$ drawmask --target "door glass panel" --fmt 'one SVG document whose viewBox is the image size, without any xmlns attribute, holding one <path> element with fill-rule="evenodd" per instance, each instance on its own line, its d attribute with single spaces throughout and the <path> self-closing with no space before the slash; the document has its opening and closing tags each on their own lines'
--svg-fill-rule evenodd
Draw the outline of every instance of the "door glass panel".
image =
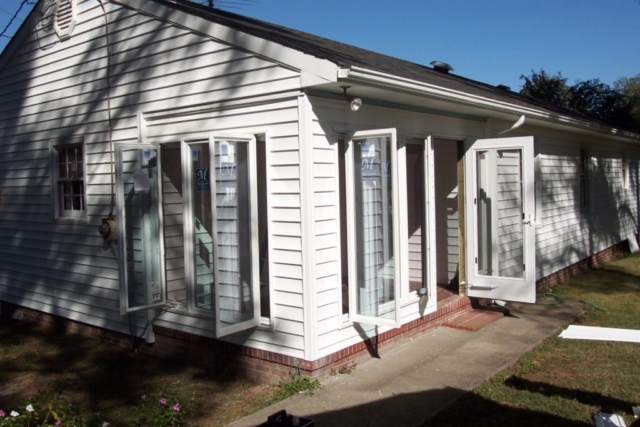
<svg viewBox="0 0 640 427">
<path fill-rule="evenodd" d="M 130 311 L 164 303 L 164 290 L 162 285 L 159 232 L 159 205 L 158 200 L 159 182 L 157 149 L 149 148 L 123 148 L 119 153 L 121 168 L 119 187 L 123 202 L 122 210 L 124 217 L 124 259 L 125 273 L 124 278 L 127 298 L 125 311 Z"/>
<path fill-rule="evenodd" d="M 395 270 L 393 225 L 394 219 L 392 178 L 392 142 L 390 136 L 353 139 L 353 154 L 355 218 L 356 275 L 357 285 L 356 300 L 357 314 L 367 316 L 395 319 Z"/>
<path fill-rule="evenodd" d="M 250 181 L 249 144 L 244 141 L 216 140 L 215 145 L 216 233 L 219 303 L 218 321 L 224 326 L 234 325 L 254 318 L 252 259 L 252 232 L 251 213 L 253 206 L 251 202 Z"/>
<path fill-rule="evenodd" d="M 213 247 L 213 231 L 210 172 L 210 159 L 209 146 L 208 142 L 189 144 L 192 164 L 191 171 L 191 205 L 193 232 L 192 252 L 194 258 L 195 304 L 196 308 L 213 309 L 214 305 L 213 298 L 215 274 Z"/>
<path fill-rule="evenodd" d="M 425 246 L 426 241 L 425 214 L 424 209 L 425 205 L 424 172 L 424 145 L 412 143 L 406 146 L 407 203 L 408 243 L 409 269 L 409 291 L 415 291 L 426 286 L 426 253 Z"/>
<path fill-rule="evenodd" d="M 181 148 L 179 143 L 172 144 L 162 144 L 161 149 L 162 181 L 163 199 L 163 214 L 165 258 L 165 272 L 167 292 L 167 298 L 170 302 L 187 305 L 187 287 L 186 282 L 184 228 L 184 208 L 182 162 Z"/>
<path fill-rule="evenodd" d="M 477 192 L 476 196 L 477 240 L 477 269 L 479 275 L 499 277 L 524 278 L 524 245 L 522 181 L 522 149 L 492 149 L 488 150 L 476 151 Z"/>
</svg>

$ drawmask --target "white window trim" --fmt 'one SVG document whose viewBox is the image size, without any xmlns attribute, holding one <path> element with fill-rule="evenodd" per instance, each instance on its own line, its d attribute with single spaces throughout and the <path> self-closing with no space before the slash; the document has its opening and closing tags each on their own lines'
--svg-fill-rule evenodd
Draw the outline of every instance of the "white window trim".
<svg viewBox="0 0 640 427">
<path fill-rule="evenodd" d="M 578 167 L 577 174 L 579 189 L 579 207 L 580 213 L 586 215 L 592 212 L 593 208 L 592 185 L 593 187 L 592 179 L 593 159 L 590 148 L 586 146 L 580 146 L 578 150 Z M 582 155 L 583 151 L 584 153 L 587 187 L 586 193 L 587 201 L 586 206 L 582 206 L 582 176 L 581 178 Z"/>
<path fill-rule="evenodd" d="M 621 160 L 622 182 L 622 188 L 627 191 L 630 187 L 630 168 L 629 155 L 628 151 L 623 149 L 621 153 Z"/>
<path fill-rule="evenodd" d="M 401 236 L 406 235 L 407 231 L 406 207 L 400 201 L 403 194 L 406 203 L 406 167 L 404 144 L 398 140 L 396 128 L 380 129 L 353 132 L 348 135 L 345 162 L 347 201 L 347 222 L 350 232 L 347 239 L 348 243 L 349 295 L 349 317 L 352 322 L 382 326 L 400 327 L 402 320 L 401 311 L 402 294 L 401 290 L 406 282 L 408 287 L 407 274 L 404 269 L 408 261 L 402 261 L 402 253 Z M 369 316 L 357 314 L 356 305 L 356 290 L 355 286 L 357 274 L 355 230 L 355 212 L 353 188 L 354 181 L 353 144 L 354 139 L 370 137 L 384 137 L 391 136 L 391 159 L 393 175 L 391 180 L 393 195 L 392 203 L 394 214 L 392 226 L 394 231 L 392 244 L 394 253 L 395 282 L 394 302 L 384 303 L 384 308 L 395 306 L 395 315 L 393 319 Z"/>
<path fill-rule="evenodd" d="M 87 171 L 86 152 L 84 137 L 74 137 L 67 139 L 55 139 L 49 141 L 50 161 L 50 174 L 53 215 L 51 219 L 55 222 L 66 223 L 77 223 L 84 224 L 88 223 Z M 76 145 L 82 145 L 82 150 L 83 172 L 82 177 L 84 189 L 84 205 L 85 209 L 81 211 L 64 211 L 60 205 L 60 196 L 58 188 L 59 176 L 59 149 L 67 148 Z"/>
</svg>

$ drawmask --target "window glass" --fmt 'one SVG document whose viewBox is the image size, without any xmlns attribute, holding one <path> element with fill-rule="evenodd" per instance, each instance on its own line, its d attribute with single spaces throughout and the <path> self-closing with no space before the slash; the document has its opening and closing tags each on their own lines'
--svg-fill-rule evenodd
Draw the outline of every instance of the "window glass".
<svg viewBox="0 0 640 427">
<path fill-rule="evenodd" d="M 394 237 L 394 218 L 392 176 L 392 142 L 390 136 L 353 139 L 353 160 L 354 179 L 353 184 L 355 219 L 356 273 L 357 286 L 356 299 L 357 314 L 395 320 L 395 270 Z"/>
<path fill-rule="evenodd" d="M 75 145 L 59 146 L 54 148 L 55 152 L 56 164 L 53 170 L 57 170 L 57 174 L 55 187 L 56 199 L 56 217 L 81 217 L 85 216 L 86 205 L 85 200 L 84 164 L 83 148 L 82 144 L 73 144 Z"/>
</svg>

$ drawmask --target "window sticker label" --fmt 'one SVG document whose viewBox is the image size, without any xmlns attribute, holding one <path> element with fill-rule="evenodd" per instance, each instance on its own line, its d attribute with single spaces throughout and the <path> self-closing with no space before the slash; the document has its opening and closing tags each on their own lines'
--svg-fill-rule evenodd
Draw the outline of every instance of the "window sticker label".
<svg viewBox="0 0 640 427">
<path fill-rule="evenodd" d="M 151 288 L 151 295 L 152 301 L 153 303 L 160 302 L 162 298 L 161 297 L 161 293 L 160 284 L 157 282 L 152 282 L 150 286 Z"/>
<path fill-rule="evenodd" d="M 196 171 L 197 191 L 209 191 L 210 189 L 209 168 L 197 168 Z"/>
</svg>

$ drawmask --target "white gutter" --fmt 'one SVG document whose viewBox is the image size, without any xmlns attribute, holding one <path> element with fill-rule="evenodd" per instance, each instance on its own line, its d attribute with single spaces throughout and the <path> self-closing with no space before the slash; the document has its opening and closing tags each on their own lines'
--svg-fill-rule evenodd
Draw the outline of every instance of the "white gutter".
<svg viewBox="0 0 640 427">
<path fill-rule="evenodd" d="M 426 95 L 436 98 L 487 109 L 490 109 L 519 116 L 525 115 L 529 120 L 533 119 L 541 126 L 549 127 L 560 126 L 580 129 L 589 133 L 604 134 L 627 141 L 632 140 L 640 144 L 640 135 L 630 132 L 612 128 L 608 131 L 602 128 L 594 126 L 591 122 L 562 115 L 552 115 L 543 110 L 509 103 L 434 85 L 363 68 L 353 66 L 349 68 L 342 68 L 338 70 L 338 79 L 346 79 L 402 90 L 420 95 Z"/>
</svg>

